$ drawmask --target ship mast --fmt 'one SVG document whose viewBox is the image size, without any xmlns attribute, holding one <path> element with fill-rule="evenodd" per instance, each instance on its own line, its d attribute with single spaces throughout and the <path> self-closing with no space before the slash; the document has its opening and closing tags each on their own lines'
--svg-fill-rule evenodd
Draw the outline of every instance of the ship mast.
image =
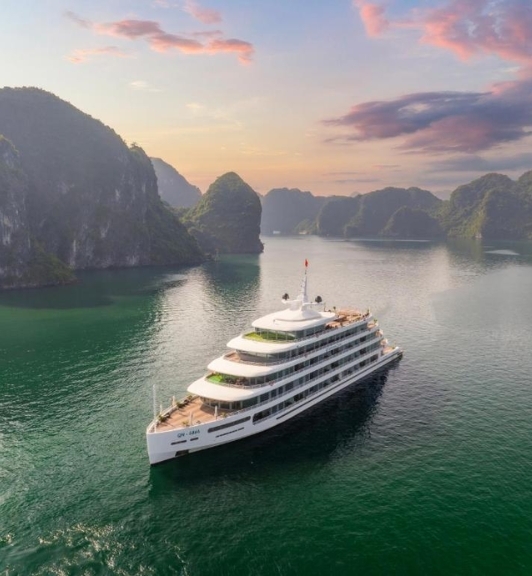
<svg viewBox="0 0 532 576">
<path fill-rule="evenodd" d="M 308 261 L 309 260 L 305 259 L 305 263 L 304 276 L 302 280 L 300 293 L 297 299 L 301 302 L 301 305 L 308 304 L 310 303 L 308 298 L 308 294 L 307 287 L 308 289 L 307 280 L 307 275 Z"/>
</svg>

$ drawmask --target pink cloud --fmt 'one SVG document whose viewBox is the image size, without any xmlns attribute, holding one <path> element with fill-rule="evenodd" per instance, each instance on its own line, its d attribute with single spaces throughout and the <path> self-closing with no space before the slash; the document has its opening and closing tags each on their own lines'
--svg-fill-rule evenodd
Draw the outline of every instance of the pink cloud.
<svg viewBox="0 0 532 576">
<path fill-rule="evenodd" d="M 369 36 L 380 36 L 392 27 L 401 28 L 406 27 L 419 30 L 421 34 L 420 42 L 433 45 L 454 52 L 460 59 L 467 59 L 478 54 L 492 54 L 506 60 L 532 64 L 532 2 L 528 0 L 505 0 L 501 3 L 490 0 L 445 0 L 440 7 L 413 10 L 407 19 L 392 21 L 387 19 L 382 5 L 372 3 L 367 0 L 354 0 L 354 5 L 359 11 Z"/>
<path fill-rule="evenodd" d="M 151 36 L 163 33 L 158 22 L 129 19 L 108 23 L 98 23 L 92 24 L 92 28 L 99 34 L 125 38 L 132 39 L 136 39 L 145 36 Z"/>
<path fill-rule="evenodd" d="M 212 9 L 204 8 L 200 6 L 193 0 L 186 0 L 185 2 L 184 11 L 186 12 L 196 19 L 205 24 L 215 24 L 221 22 L 222 18 L 220 12 Z"/>
<path fill-rule="evenodd" d="M 205 46 L 196 40 L 186 38 L 172 34 L 162 32 L 155 35 L 151 35 L 148 40 L 149 43 L 152 50 L 159 52 L 166 52 L 173 49 L 178 50 L 184 53 L 189 54 L 200 53 L 205 52 Z"/>
<path fill-rule="evenodd" d="M 495 4 L 487 0 L 452 0 L 444 7 L 427 11 L 420 24 L 423 35 L 420 41 L 453 51 L 461 58 L 466 59 L 477 53 L 494 54 L 506 60 L 531 63 L 532 59 L 532 3 L 527 0 L 508 0 Z"/>
<path fill-rule="evenodd" d="M 242 64 L 246 64 L 250 63 L 254 52 L 253 44 L 245 41 L 234 39 L 214 39 L 209 42 L 206 47 L 206 51 L 213 54 L 220 52 L 233 52 L 237 54 L 239 60 Z"/>
<path fill-rule="evenodd" d="M 77 49 L 72 52 L 67 58 L 70 62 L 77 64 L 85 62 L 90 59 L 94 56 L 100 56 L 104 55 L 118 57 L 128 57 L 129 55 L 125 52 L 114 46 L 107 46 L 107 47 L 84 49 Z"/>
<path fill-rule="evenodd" d="M 86 20 L 69 11 L 66 16 L 80 26 L 92 29 L 96 34 L 123 38 L 131 40 L 145 39 L 152 50 L 159 52 L 166 52 L 170 50 L 177 50 L 186 54 L 202 54 L 235 53 L 242 64 L 247 64 L 251 61 L 254 50 L 253 45 L 246 41 L 235 39 L 224 39 L 220 30 L 189 35 L 190 37 L 169 33 L 163 30 L 157 21 L 129 19 L 106 23 L 96 23 Z M 206 38 L 202 42 L 197 38 Z"/>
<path fill-rule="evenodd" d="M 359 9 L 360 15 L 368 36 L 373 37 L 379 36 L 389 28 L 390 24 L 385 15 L 385 9 L 382 5 L 367 1 L 368 0 L 354 0 L 353 3 L 354 7 Z"/>
<path fill-rule="evenodd" d="M 354 0 L 370 36 L 384 34 L 388 28 L 409 28 L 420 32 L 420 41 L 452 52 L 464 60 L 480 54 L 495 55 L 504 60 L 520 63 L 521 67 L 516 81 L 494 84 L 484 92 L 427 92 L 408 94 L 388 101 L 373 101 L 356 104 L 343 116 L 326 120 L 325 124 L 336 127 L 342 132 L 328 140 L 335 142 L 355 142 L 390 139 L 395 139 L 400 149 L 418 153 L 460 152 L 470 154 L 524 139 L 532 134 L 532 0 L 440 0 L 439 7 L 412 10 L 407 19 L 391 21 L 387 19 L 382 6 L 363 0 Z"/>
<path fill-rule="evenodd" d="M 399 148 L 417 153 L 451 152 L 476 152 L 523 139 L 531 134 L 532 120 L 532 108 L 529 103 L 532 92 L 532 77 L 516 81 L 497 84 L 487 92 L 427 92 L 408 94 L 392 100 L 367 102 L 355 105 L 345 116 L 326 120 L 325 124 L 344 129 L 346 133 L 332 138 L 328 141 L 355 142 L 400 138 Z"/>
</svg>

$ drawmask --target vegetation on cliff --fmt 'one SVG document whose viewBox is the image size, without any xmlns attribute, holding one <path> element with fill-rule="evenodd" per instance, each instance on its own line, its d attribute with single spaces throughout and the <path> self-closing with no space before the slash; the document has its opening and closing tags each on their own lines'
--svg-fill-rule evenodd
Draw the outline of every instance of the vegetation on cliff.
<svg viewBox="0 0 532 576">
<path fill-rule="evenodd" d="M 391 218 L 400 208 L 407 208 L 413 211 L 422 210 L 428 211 L 436 209 L 442 202 L 430 192 L 417 188 L 406 189 L 390 187 L 354 197 L 336 198 L 325 204 L 318 215 L 317 222 L 318 234 L 325 235 L 349 237 L 366 236 L 375 236 L 383 234 L 386 229 L 388 234 L 392 233 L 392 223 L 388 226 Z M 404 213 L 400 218 L 404 225 L 406 221 L 413 213 Z M 419 215 L 413 217 L 419 218 Z"/>
<path fill-rule="evenodd" d="M 448 201 L 442 201 L 428 191 L 414 187 L 406 189 L 390 187 L 364 194 L 348 197 L 320 198 L 321 208 L 314 218 L 311 213 L 318 199 L 309 194 L 297 190 L 277 189 L 267 195 L 263 203 L 264 211 L 268 210 L 267 233 L 277 230 L 283 233 L 315 233 L 320 235 L 352 238 L 366 236 L 382 236 L 402 238 L 481 237 L 488 239 L 532 239 L 532 171 L 523 174 L 516 182 L 501 174 L 488 174 L 456 189 Z"/>
<path fill-rule="evenodd" d="M 425 210 L 411 208 L 406 205 L 400 208 L 391 216 L 386 225 L 380 233 L 380 235 L 393 238 L 422 239 L 434 239 L 444 236 L 444 232 L 437 218 L 433 217 Z"/>
<path fill-rule="evenodd" d="M 199 188 L 191 184 L 172 166 L 159 158 L 151 158 L 152 163 L 157 177 L 159 194 L 161 198 L 171 206 L 175 208 L 181 208 L 179 207 L 189 208 L 195 205 L 201 199 L 201 193 Z"/>
<path fill-rule="evenodd" d="M 449 201 L 445 203 L 439 213 L 441 223 L 449 236 L 462 237 L 481 237 L 491 239 L 532 239 L 532 180 L 531 173 L 527 172 L 516 182 L 506 176 L 494 173 L 486 175 L 468 184 L 458 187 L 452 194 Z"/>
<path fill-rule="evenodd" d="M 219 253 L 260 253 L 263 249 L 263 245 L 259 238 L 261 217 L 261 204 L 257 193 L 234 172 L 229 172 L 219 178 L 211 185 L 198 204 L 185 213 L 184 220 L 189 230 L 198 241 L 203 250 L 212 254 Z"/>
</svg>

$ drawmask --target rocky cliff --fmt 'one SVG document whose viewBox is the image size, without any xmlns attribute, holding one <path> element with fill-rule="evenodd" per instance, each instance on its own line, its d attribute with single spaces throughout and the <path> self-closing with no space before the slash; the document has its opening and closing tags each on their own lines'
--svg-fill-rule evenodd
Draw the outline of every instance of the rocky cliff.
<svg viewBox="0 0 532 576">
<path fill-rule="evenodd" d="M 20 213 L 20 236 L 32 238 L 43 254 L 55 256 L 73 269 L 117 267 L 144 265 L 189 263 L 201 261 L 203 255 L 197 244 L 174 214 L 159 199 L 155 172 L 147 155 L 137 146 L 128 147 L 114 131 L 51 94 L 39 89 L 15 89 L 5 88 L 0 90 L 0 133 L 10 140 L 18 151 L 17 171 L 24 175 L 24 181 L 13 182 L 6 188 L 9 199 L 2 206 L 0 220 L 14 213 Z M 3 269 L 3 278 L 19 273 L 8 266 Z"/>
<path fill-rule="evenodd" d="M 257 193 L 234 172 L 230 172 L 220 177 L 212 184 L 196 206 L 188 211 L 185 216 L 185 223 L 200 245 L 205 251 L 212 254 L 218 253 L 260 253 L 263 249 L 263 245 L 259 238 L 261 217 L 261 204 Z"/>
<path fill-rule="evenodd" d="M 341 198 L 332 200 L 323 206 L 317 218 L 317 229 L 321 235 L 326 235 L 350 237 L 365 236 L 375 236 L 383 234 L 390 220 L 395 213 L 402 208 L 428 211 L 437 209 L 442 202 L 430 192 L 417 188 L 402 189 L 390 187 L 354 197 Z M 408 219 L 405 212 L 402 218 L 403 224 L 405 215 Z M 388 228 L 389 233 L 392 228 Z"/>
<path fill-rule="evenodd" d="M 315 196 L 310 192 L 304 192 L 298 189 L 278 188 L 269 191 L 262 200 L 262 211 L 261 230 L 263 234 L 271 235 L 275 231 L 284 234 L 292 234 L 305 231 L 305 232 L 313 232 L 313 224 L 320 210 L 326 202 L 331 201 L 330 197 Z"/>
<path fill-rule="evenodd" d="M 414 239 L 434 239 L 443 237 L 444 233 L 438 219 L 430 215 L 427 211 L 403 206 L 396 211 L 390 218 L 385 226 L 380 233 L 381 236 L 393 238 Z"/>
<path fill-rule="evenodd" d="M 28 200 L 28 178 L 22 170 L 18 153 L 10 141 L 0 135 L 0 288 L 12 288 L 20 286 L 30 287 L 42 285 L 67 283 L 73 280 L 74 276 L 68 268 L 56 258 L 46 253 L 36 240 L 32 238 L 29 227 L 27 206 Z"/>
<path fill-rule="evenodd" d="M 152 163 L 157 177 L 159 194 L 161 198 L 171 206 L 177 208 L 189 208 L 195 205 L 201 198 L 201 193 L 199 188 L 191 184 L 172 166 L 159 158 L 151 158 Z"/>
<path fill-rule="evenodd" d="M 458 187 L 451 195 L 449 202 L 445 204 L 440 214 L 441 221 L 449 236 L 472 237 L 482 237 L 488 239 L 532 239 L 532 172 L 527 172 L 516 182 L 506 176 L 494 173 L 488 174 L 465 185 Z"/>
</svg>

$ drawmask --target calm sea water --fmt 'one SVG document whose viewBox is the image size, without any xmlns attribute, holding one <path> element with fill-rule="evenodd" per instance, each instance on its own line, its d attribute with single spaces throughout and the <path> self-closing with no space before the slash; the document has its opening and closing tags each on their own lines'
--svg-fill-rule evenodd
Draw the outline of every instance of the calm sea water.
<svg viewBox="0 0 532 576">
<path fill-rule="evenodd" d="M 0 294 L 0 575 L 233 575 L 348 574 L 381 575 L 532 574 L 532 246 L 524 244 L 488 245 L 475 242 L 436 244 L 417 242 L 345 242 L 303 237 L 266 239 L 265 253 L 257 257 L 230 257 L 198 267 L 173 270 L 150 269 L 86 273 L 75 286 Z M 298 292 L 304 258 L 309 259 L 309 293 L 322 296 L 328 306 L 355 305 L 372 308 L 389 340 L 406 349 L 402 362 L 322 406 L 310 414 L 266 435 L 150 468 L 146 457 L 144 432 L 152 413 L 152 386 L 156 383 L 160 400 L 166 405 L 173 394 L 181 395 L 211 359 L 224 351 L 225 343 L 261 315 L 279 308 L 281 294 Z"/>
</svg>

